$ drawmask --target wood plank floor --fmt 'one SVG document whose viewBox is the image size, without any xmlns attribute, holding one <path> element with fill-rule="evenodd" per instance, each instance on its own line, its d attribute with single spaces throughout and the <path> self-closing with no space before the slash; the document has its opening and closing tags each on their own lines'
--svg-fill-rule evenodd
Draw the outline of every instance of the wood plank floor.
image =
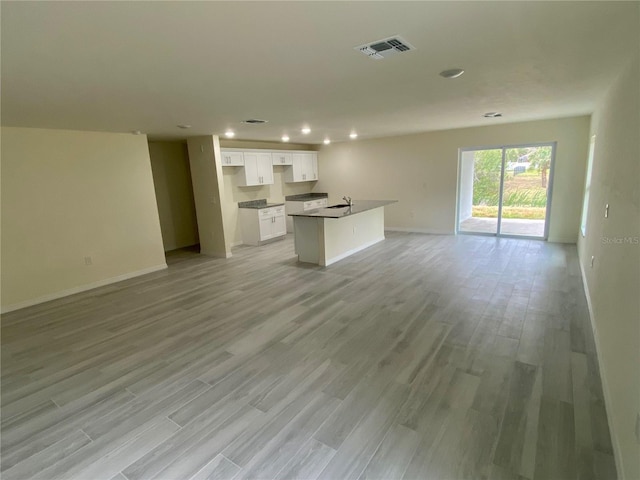
<svg viewBox="0 0 640 480">
<path fill-rule="evenodd" d="M 295 262 L 292 238 L 260 247 L 238 247 L 230 259 L 212 259 L 185 251 L 169 256 L 169 269 L 5 315 L 2 320 L 2 479 L 258 479 L 615 479 L 616 475 L 597 362 L 575 247 L 528 240 L 465 236 L 435 236 L 389 232 L 383 242 L 325 269 Z"/>
</svg>

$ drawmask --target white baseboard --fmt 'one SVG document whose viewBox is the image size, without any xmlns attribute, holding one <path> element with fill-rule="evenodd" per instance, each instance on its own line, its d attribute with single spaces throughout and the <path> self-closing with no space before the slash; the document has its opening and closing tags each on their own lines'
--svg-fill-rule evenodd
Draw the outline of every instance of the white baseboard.
<svg viewBox="0 0 640 480">
<path fill-rule="evenodd" d="M 620 449 L 617 435 L 615 433 L 615 423 L 614 425 L 611 409 L 611 401 L 610 392 L 604 368 L 602 362 L 601 351 L 597 329 L 595 322 L 593 309 L 584 267 L 578 256 L 578 261 L 582 278 L 583 285 L 587 302 L 589 317 L 595 344 L 598 363 L 603 389 L 605 404 L 611 440 L 613 446 L 614 456 L 618 477 L 622 480 L 624 480 L 624 472 L 622 466 L 622 460 L 620 456 Z"/>
<path fill-rule="evenodd" d="M 6 306 L 1 308 L 0 313 L 6 313 L 65 297 L 97 288 L 147 274 L 162 270 L 167 268 L 167 264 L 164 263 L 140 270 L 105 279 L 79 286 L 49 294 L 22 302 Z"/>
<path fill-rule="evenodd" d="M 384 237 L 379 238 L 350 250 L 347 251 L 326 261 L 324 266 L 328 266 L 341 260 L 353 254 L 363 250 L 367 248 L 384 240 L 386 238 Z"/>
<path fill-rule="evenodd" d="M 385 230 L 390 231 L 404 232 L 411 233 L 433 234 L 434 235 L 452 235 L 456 233 L 453 231 L 441 231 L 429 229 L 420 229 L 404 227 L 386 227 L 385 225 Z"/>
</svg>

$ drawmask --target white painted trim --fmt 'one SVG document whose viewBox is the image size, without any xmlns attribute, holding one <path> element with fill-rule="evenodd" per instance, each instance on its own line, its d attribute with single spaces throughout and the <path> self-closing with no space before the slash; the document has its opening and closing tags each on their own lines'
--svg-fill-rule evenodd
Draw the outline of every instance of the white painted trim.
<svg viewBox="0 0 640 480">
<path fill-rule="evenodd" d="M 611 399 L 608 384 L 602 362 L 601 354 L 601 349 L 599 343 L 599 339 L 595 322 L 593 309 L 584 267 L 579 256 L 578 261 L 580 268 L 585 295 L 587 303 L 591 326 L 595 344 L 598 363 L 603 389 L 605 403 L 605 407 L 613 448 L 616 467 L 619 478 L 624 480 L 624 471 L 622 467 L 622 461 L 618 439 L 615 433 L 615 424 L 613 420 L 611 409 Z"/>
<path fill-rule="evenodd" d="M 363 250 L 386 239 L 384 236 L 379 238 L 350 250 L 347 251 L 337 256 L 330 259 L 326 260 L 324 266 L 328 266 L 341 260 L 353 254 Z"/>
<path fill-rule="evenodd" d="M 53 293 L 22 302 L 10 305 L 2 308 L 1 313 L 6 313 L 65 297 L 97 288 L 122 281 L 147 274 L 162 270 L 167 268 L 167 264 L 164 263 L 140 270 L 105 279 Z"/>
<path fill-rule="evenodd" d="M 385 226 L 384 230 L 389 231 L 394 231 L 412 233 L 432 234 L 435 235 L 453 235 L 456 233 L 452 231 L 440 231 L 428 229 L 420 229 L 405 227 L 387 227 Z"/>
</svg>

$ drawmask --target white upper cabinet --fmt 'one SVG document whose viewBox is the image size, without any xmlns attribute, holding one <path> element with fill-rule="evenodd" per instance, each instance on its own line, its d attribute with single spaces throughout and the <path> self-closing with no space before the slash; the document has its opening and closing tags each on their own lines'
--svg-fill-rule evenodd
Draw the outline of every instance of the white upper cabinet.
<svg viewBox="0 0 640 480">
<path fill-rule="evenodd" d="M 273 184 L 274 182 L 271 153 L 261 152 L 244 152 L 244 168 L 240 169 L 236 174 L 238 186 L 252 186 Z"/>
<path fill-rule="evenodd" d="M 317 152 L 295 151 L 277 151 L 253 149 L 242 150 L 226 149 L 221 151 L 222 167 L 242 167 L 235 172 L 238 186 L 253 186 L 274 184 L 273 165 L 285 166 L 282 170 L 285 183 L 318 181 L 318 169 Z"/>
<path fill-rule="evenodd" d="M 313 152 L 297 152 L 292 154 L 292 165 L 285 172 L 285 182 L 290 183 L 296 182 L 313 181 L 318 180 L 317 153 Z"/>
<path fill-rule="evenodd" d="M 293 163 L 292 156 L 292 152 L 272 152 L 272 157 L 273 165 L 292 165 Z"/>
<path fill-rule="evenodd" d="M 222 166 L 244 166 L 244 158 L 242 152 L 232 151 L 226 151 L 222 150 L 221 153 Z"/>
</svg>

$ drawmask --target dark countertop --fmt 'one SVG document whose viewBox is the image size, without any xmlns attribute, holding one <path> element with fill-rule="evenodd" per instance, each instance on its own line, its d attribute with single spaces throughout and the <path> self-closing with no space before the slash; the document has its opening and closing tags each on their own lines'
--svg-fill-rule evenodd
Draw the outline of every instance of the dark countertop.
<svg viewBox="0 0 640 480">
<path fill-rule="evenodd" d="M 328 198 L 328 193 L 304 193 L 306 194 L 301 194 L 285 196 L 285 201 L 306 201 L 319 199 L 324 198 Z"/>
<path fill-rule="evenodd" d="M 267 203 L 266 199 L 260 199 L 258 200 L 254 200 L 243 202 L 239 202 L 238 205 L 239 208 L 260 209 L 284 205 L 284 203 Z"/>
<path fill-rule="evenodd" d="M 288 214 L 289 216 L 298 217 L 336 218 L 341 218 L 388 205 L 397 202 L 397 200 L 354 200 L 351 207 L 333 208 L 321 208 Z"/>
</svg>

